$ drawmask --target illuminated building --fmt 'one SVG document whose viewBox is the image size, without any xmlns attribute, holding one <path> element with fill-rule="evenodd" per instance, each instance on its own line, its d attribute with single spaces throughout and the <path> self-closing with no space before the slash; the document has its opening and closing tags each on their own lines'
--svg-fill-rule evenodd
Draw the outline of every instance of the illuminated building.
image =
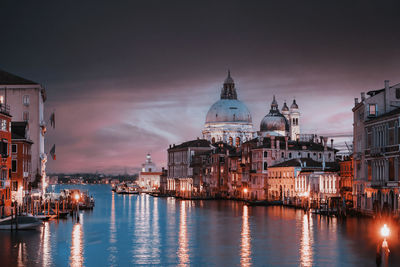
<svg viewBox="0 0 400 267">
<path fill-rule="evenodd" d="M 151 155 L 147 154 L 146 158 L 146 162 L 142 165 L 142 169 L 140 173 L 139 174 L 138 185 L 142 188 L 148 190 L 155 190 L 159 188 L 160 186 L 160 177 L 162 174 L 162 172 L 158 172 L 156 166 L 154 162 L 152 162 Z"/>
<path fill-rule="evenodd" d="M 222 141 L 223 142 L 233 146 L 239 146 L 244 142 L 252 139 L 255 135 L 255 130 L 253 129 L 252 118 L 250 112 L 244 103 L 238 100 L 235 84 L 228 70 L 228 75 L 224 82 L 221 92 L 220 100 L 219 100 L 212 105 L 209 110 L 206 117 L 206 122 L 203 131 L 203 138 L 213 143 Z"/>
<path fill-rule="evenodd" d="M 26 121 L 29 125 L 27 135 L 29 139 L 33 141 L 32 147 L 31 160 L 32 179 L 31 182 L 35 179 L 36 175 L 42 175 L 42 162 L 46 157 L 44 149 L 44 134 L 46 129 L 46 125 L 44 117 L 44 103 L 46 100 L 46 91 L 41 85 L 37 83 L 0 70 L 0 102 L 10 105 L 10 112 L 13 121 Z"/>
<path fill-rule="evenodd" d="M 399 209 L 400 154 L 399 148 L 400 140 L 399 128 L 400 124 L 400 84 L 390 86 L 387 80 L 384 83 L 384 88 L 367 92 L 367 96 L 361 92 L 361 101 L 355 100 L 355 105 L 352 110 L 354 115 L 353 132 L 353 164 L 354 168 L 353 195 L 355 206 L 358 210 L 364 213 L 379 213 L 383 211 L 390 213 L 397 214 Z"/>
<path fill-rule="evenodd" d="M 11 158 L 10 154 L 11 142 L 11 119 L 9 106 L 4 104 L 0 104 L 0 154 L 1 158 L 0 175 L 0 217 L 6 215 L 11 215 L 11 200 L 12 202 L 11 193 L 11 178 L 9 175 L 11 167 Z"/>
<path fill-rule="evenodd" d="M 29 189 L 28 184 L 30 180 L 31 174 L 31 146 L 33 142 L 27 138 L 27 130 L 28 126 L 27 122 L 12 122 L 12 139 L 11 154 L 12 158 L 11 171 L 11 184 L 12 196 L 14 200 L 18 201 L 18 203 L 22 203 L 24 191 Z"/>
</svg>

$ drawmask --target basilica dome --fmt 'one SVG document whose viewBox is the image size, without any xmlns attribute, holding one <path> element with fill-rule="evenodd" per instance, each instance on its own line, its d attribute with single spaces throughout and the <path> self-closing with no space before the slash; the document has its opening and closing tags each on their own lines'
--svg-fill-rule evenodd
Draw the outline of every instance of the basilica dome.
<svg viewBox="0 0 400 267">
<path fill-rule="evenodd" d="M 252 123 L 251 115 L 248 109 L 244 103 L 236 99 L 221 99 L 214 103 L 209 110 L 206 117 L 206 123 L 220 123 L 224 122 L 241 123 Z"/>
<path fill-rule="evenodd" d="M 254 137 L 255 132 L 252 124 L 252 120 L 250 112 L 244 103 L 238 100 L 234 81 L 228 70 L 228 75 L 224 82 L 223 86 L 221 89 L 220 99 L 211 106 L 206 116 L 205 124 L 202 132 L 203 138 L 212 142 L 212 143 L 221 141 L 233 145 L 238 146 L 243 142 L 250 140 Z"/>
<path fill-rule="evenodd" d="M 260 131 L 263 132 L 273 135 L 275 134 L 278 135 L 285 135 L 285 133 L 289 131 L 289 124 L 287 120 L 283 114 L 279 112 L 278 105 L 276 101 L 274 96 L 273 102 L 272 103 L 270 112 L 265 116 L 261 122 L 260 127 Z"/>
</svg>

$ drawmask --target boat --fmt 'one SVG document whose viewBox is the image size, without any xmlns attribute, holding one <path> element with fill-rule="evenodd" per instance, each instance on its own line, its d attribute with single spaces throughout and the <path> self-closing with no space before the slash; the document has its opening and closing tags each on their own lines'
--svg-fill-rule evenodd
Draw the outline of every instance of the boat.
<svg viewBox="0 0 400 267">
<path fill-rule="evenodd" d="M 34 230 L 41 226 L 42 222 L 33 216 L 26 215 L 23 215 L 19 216 L 15 216 L 17 217 L 11 216 L 1 219 L 0 220 L 0 230 L 10 230 L 14 229 L 23 230 Z"/>
<path fill-rule="evenodd" d="M 127 193 L 130 194 L 139 194 L 140 192 L 139 188 L 140 189 L 137 185 L 132 184 L 128 184 L 127 187 Z"/>
<path fill-rule="evenodd" d="M 128 191 L 126 186 L 124 185 L 119 185 L 116 187 L 116 191 L 114 191 L 118 194 L 128 194 Z"/>
</svg>

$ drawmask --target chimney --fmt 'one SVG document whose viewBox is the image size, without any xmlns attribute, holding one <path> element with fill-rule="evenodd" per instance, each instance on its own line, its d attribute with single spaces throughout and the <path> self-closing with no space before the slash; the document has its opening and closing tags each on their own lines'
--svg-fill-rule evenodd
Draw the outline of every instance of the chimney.
<svg viewBox="0 0 400 267">
<path fill-rule="evenodd" d="M 390 81 L 389 80 L 385 80 L 384 82 L 385 88 L 385 90 L 388 90 L 389 88 L 389 83 Z"/>
<path fill-rule="evenodd" d="M 285 150 L 288 151 L 288 136 L 285 136 Z"/>
<path fill-rule="evenodd" d="M 328 138 L 327 137 L 323 137 L 323 142 L 324 140 L 323 144 L 324 142 L 324 151 L 327 151 L 327 146 Z"/>
<path fill-rule="evenodd" d="M 358 103 L 358 98 L 354 98 L 355 104 L 356 106 Z"/>
<path fill-rule="evenodd" d="M 329 140 L 331 141 L 331 147 L 333 150 L 333 144 L 334 140 L 333 139 Z"/>
<path fill-rule="evenodd" d="M 170 143 L 169 148 L 171 148 L 171 144 Z"/>
<path fill-rule="evenodd" d="M 387 111 L 387 96 L 389 93 L 389 80 L 385 80 L 384 83 L 385 86 L 384 90 L 385 88 L 384 93 L 384 113 L 388 112 Z"/>
<path fill-rule="evenodd" d="M 364 101 L 365 99 L 365 92 L 361 92 L 361 101 Z"/>
</svg>

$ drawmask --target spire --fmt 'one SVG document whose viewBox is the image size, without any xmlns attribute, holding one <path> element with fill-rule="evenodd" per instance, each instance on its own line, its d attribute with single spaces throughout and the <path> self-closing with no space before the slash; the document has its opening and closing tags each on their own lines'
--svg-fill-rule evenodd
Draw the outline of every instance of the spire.
<svg viewBox="0 0 400 267">
<path fill-rule="evenodd" d="M 271 108 L 270 112 L 280 111 L 278 109 L 278 104 L 276 100 L 275 95 L 273 95 L 273 100 L 271 104 Z"/>
<path fill-rule="evenodd" d="M 228 73 L 223 85 L 223 87 L 221 91 L 221 99 L 237 99 L 237 95 L 233 78 L 232 79 L 230 71 L 228 68 Z"/>
<path fill-rule="evenodd" d="M 282 111 L 289 111 L 289 109 L 287 105 L 286 101 L 285 99 L 282 109 Z"/>
<path fill-rule="evenodd" d="M 290 108 L 293 109 L 298 109 L 298 106 L 295 99 L 294 99 L 292 104 Z"/>
</svg>

